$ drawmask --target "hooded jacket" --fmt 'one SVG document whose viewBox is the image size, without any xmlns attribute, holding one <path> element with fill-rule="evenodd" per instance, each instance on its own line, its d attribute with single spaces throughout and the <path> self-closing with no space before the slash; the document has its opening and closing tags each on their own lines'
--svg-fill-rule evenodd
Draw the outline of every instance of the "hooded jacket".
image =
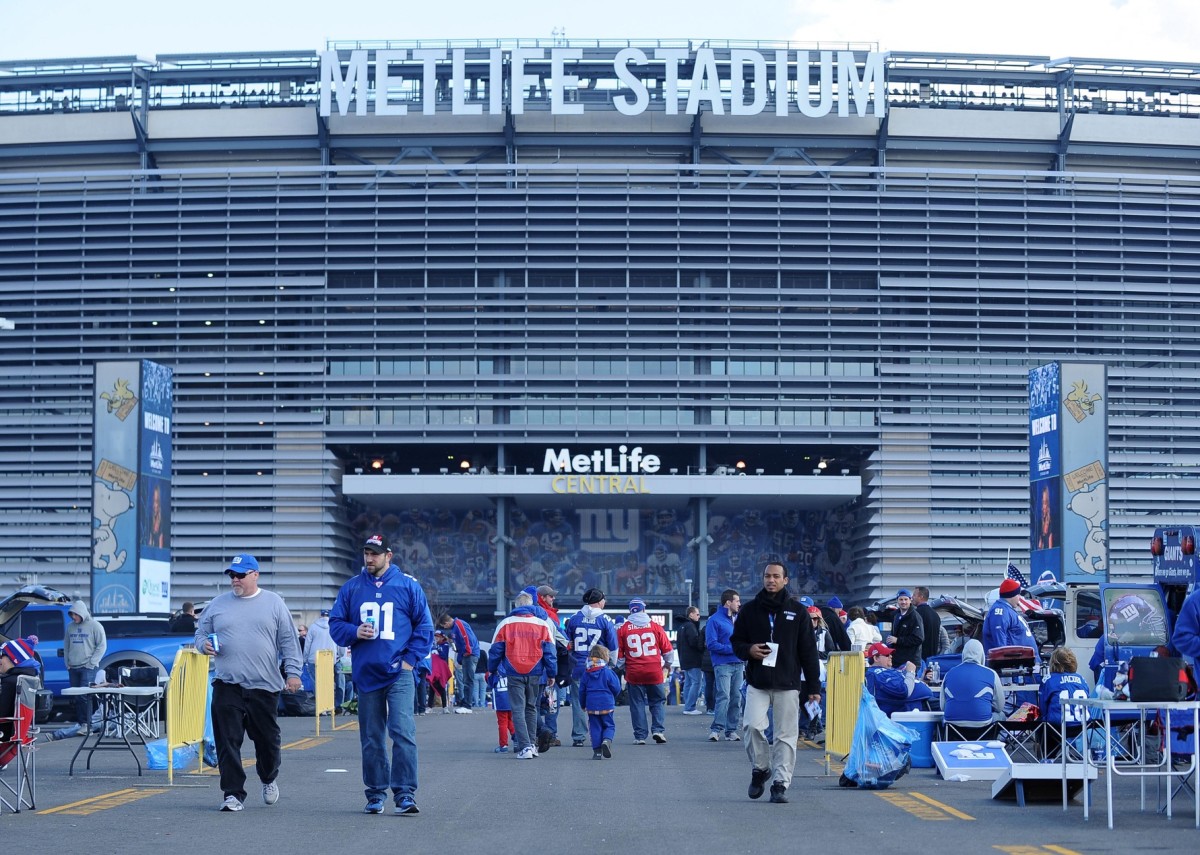
<svg viewBox="0 0 1200 855">
<path fill-rule="evenodd" d="M 740 657 L 732 646 L 731 641 L 735 625 L 735 618 L 729 615 L 726 608 L 722 604 L 709 618 L 705 627 L 705 644 L 713 666 L 738 664 L 747 657 Z"/>
<path fill-rule="evenodd" d="M 739 659 L 747 661 L 746 679 L 750 686 L 765 691 L 803 689 L 804 695 L 819 695 L 821 691 L 819 663 L 814 635 L 806 608 L 793 598 L 786 589 L 771 594 L 765 588 L 760 590 L 752 601 L 741 606 L 731 639 L 733 650 Z M 779 644 L 776 666 L 766 667 L 761 660 L 751 659 L 749 652 L 753 645 L 772 641 Z"/>
<path fill-rule="evenodd" d="M 541 610 L 531 606 L 517 606 L 498 626 L 489 651 L 489 666 L 495 673 L 505 677 L 515 674 L 542 677 L 552 677 L 557 669 L 555 642 L 548 621 L 537 614 Z"/>
<path fill-rule="evenodd" d="M 1005 698 L 1005 692 L 998 674 L 984 665 L 984 648 L 978 640 L 970 639 L 963 647 L 961 664 L 955 666 L 946 673 L 942 687 L 942 707 L 946 722 L 967 727 L 984 727 L 1003 717 Z"/>
<path fill-rule="evenodd" d="M 617 629 L 619 662 L 624 665 L 626 682 L 633 685 L 658 685 L 664 683 L 664 669 L 669 667 L 670 659 L 668 655 L 673 649 L 668 637 L 662 627 L 650 619 L 649 615 L 643 611 L 631 613 L 626 621 Z"/>
<path fill-rule="evenodd" d="M 591 605 L 586 605 L 567 620 L 566 633 L 571 650 L 572 662 L 572 679 L 578 681 L 582 679 L 588 666 L 588 660 L 591 648 L 598 643 L 609 649 L 610 653 L 617 650 L 617 637 L 615 624 L 601 609 Z"/>
<path fill-rule="evenodd" d="M 73 620 L 66 629 L 65 650 L 65 663 L 68 669 L 97 669 L 107 650 L 107 640 L 104 628 L 91 614 L 87 606 L 82 600 L 75 601 L 68 611 L 68 615 L 77 614 L 82 618 L 82 622 L 77 624 Z"/>
</svg>

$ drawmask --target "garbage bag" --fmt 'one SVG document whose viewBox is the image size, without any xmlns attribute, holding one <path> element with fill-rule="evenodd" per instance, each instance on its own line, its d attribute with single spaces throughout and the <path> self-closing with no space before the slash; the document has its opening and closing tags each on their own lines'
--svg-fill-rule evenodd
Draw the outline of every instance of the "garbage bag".
<svg viewBox="0 0 1200 855">
<path fill-rule="evenodd" d="M 163 738 L 146 743 L 147 761 L 147 768 L 155 770 L 167 770 L 167 740 Z M 180 747 L 176 747 L 172 753 L 173 768 L 179 770 L 198 765 L 198 748 L 194 743 Z"/>
<path fill-rule="evenodd" d="M 864 789 L 882 789 L 889 786 L 911 769 L 910 746 L 921 737 L 913 730 L 888 718 L 879 708 L 870 692 L 864 687 L 859 707 L 858 718 L 844 772 L 845 786 L 855 785 Z"/>
</svg>

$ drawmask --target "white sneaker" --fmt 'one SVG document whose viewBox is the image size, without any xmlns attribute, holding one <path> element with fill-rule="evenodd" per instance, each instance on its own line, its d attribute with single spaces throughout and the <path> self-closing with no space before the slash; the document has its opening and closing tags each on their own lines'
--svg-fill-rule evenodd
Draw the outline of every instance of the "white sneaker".
<svg viewBox="0 0 1200 855">
<path fill-rule="evenodd" d="M 695 710 L 684 710 L 682 715 L 695 716 L 703 715 L 703 712 L 697 709 Z"/>
<path fill-rule="evenodd" d="M 235 795 L 230 795 L 225 798 L 220 811 L 225 812 L 234 812 L 241 811 L 245 808 L 243 804 Z"/>
<path fill-rule="evenodd" d="M 533 759 L 536 755 L 535 751 L 531 746 L 527 746 L 516 753 L 516 759 L 523 760 Z"/>
<path fill-rule="evenodd" d="M 467 707 L 460 707 L 455 708 L 454 712 L 457 714 L 472 714 L 472 710 Z"/>
<path fill-rule="evenodd" d="M 263 800 L 266 805 L 273 805 L 279 801 L 279 788 L 276 782 L 272 782 L 263 785 L 262 792 Z"/>
</svg>

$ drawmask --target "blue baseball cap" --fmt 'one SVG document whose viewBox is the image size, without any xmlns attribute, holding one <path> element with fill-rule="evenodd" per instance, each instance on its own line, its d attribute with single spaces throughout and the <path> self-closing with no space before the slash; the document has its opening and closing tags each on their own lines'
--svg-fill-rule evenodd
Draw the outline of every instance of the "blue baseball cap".
<svg viewBox="0 0 1200 855">
<path fill-rule="evenodd" d="M 251 554 L 239 554 L 234 557 L 225 572 L 230 572 L 230 571 L 242 573 L 259 572 L 259 566 L 257 561 Z"/>
<path fill-rule="evenodd" d="M 808 607 L 814 606 L 815 604 L 812 598 L 807 596 L 803 596 L 799 598 L 799 601 L 803 606 Z"/>
<path fill-rule="evenodd" d="M 911 599 L 912 596 L 910 591 L 906 589 L 902 589 L 897 592 L 897 597 L 906 597 Z"/>
</svg>

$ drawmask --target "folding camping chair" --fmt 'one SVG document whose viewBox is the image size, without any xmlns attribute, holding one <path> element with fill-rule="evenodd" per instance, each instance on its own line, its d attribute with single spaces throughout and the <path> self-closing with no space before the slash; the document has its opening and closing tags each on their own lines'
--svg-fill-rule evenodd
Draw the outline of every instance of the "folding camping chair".
<svg viewBox="0 0 1200 855">
<path fill-rule="evenodd" d="M 160 734 L 160 708 L 162 695 L 159 669 L 154 666 L 142 666 L 124 667 L 119 668 L 119 682 L 122 687 L 131 688 L 157 688 L 161 690 L 155 695 L 121 696 L 120 715 L 128 721 L 122 721 L 126 735 L 132 733 L 144 738 L 158 738 Z"/>
<path fill-rule="evenodd" d="M 11 723 L 12 733 L 8 739 L 0 743 L 0 813 L 6 808 L 15 813 L 24 808 L 35 809 L 36 772 L 35 757 L 35 745 L 38 729 L 35 723 L 38 686 L 38 677 L 23 674 L 18 678 L 14 709 L 0 717 L 0 721 Z"/>
</svg>

